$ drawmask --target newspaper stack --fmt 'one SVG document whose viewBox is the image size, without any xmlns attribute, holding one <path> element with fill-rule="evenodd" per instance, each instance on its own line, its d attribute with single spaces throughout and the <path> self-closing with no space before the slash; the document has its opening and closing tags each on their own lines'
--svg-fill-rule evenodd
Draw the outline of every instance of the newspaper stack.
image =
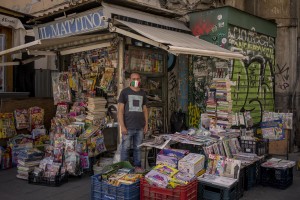
<svg viewBox="0 0 300 200">
<path fill-rule="evenodd" d="M 207 104 L 206 107 L 206 111 L 207 115 L 211 120 L 211 121 L 216 119 L 216 90 L 213 86 L 215 84 L 212 84 L 212 86 L 209 91 L 208 94 L 208 98 L 206 104 Z"/>
<path fill-rule="evenodd" d="M 39 166 L 39 164 L 43 157 L 44 153 L 41 151 L 37 149 L 33 148 L 29 149 L 25 149 L 25 150 L 20 152 L 18 156 L 17 174 L 16 177 L 21 179 L 28 180 L 28 173 L 34 170 L 34 167 Z"/>
<path fill-rule="evenodd" d="M 105 108 L 105 107 L 107 103 L 106 99 L 103 97 L 97 97 L 91 98 L 92 97 L 88 98 L 87 107 L 88 110 L 86 119 L 93 121 L 101 119 L 105 117 L 106 116 L 107 108 Z"/>
<path fill-rule="evenodd" d="M 296 164 L 296 162 L 294 161 L 286 160 L 275 158 L 271 158 L 261 165 L 263 167 L 272 168 L 281 169 L 285 169 L 294 167 Z"/>
<path fill-rule="evenodd" d="M 231 113 L 232 109 L 231 90 L 231 86 L 230 81 L 229 79 L 219 78 L 214 78 L 213 81 L 215 82 L 216 92 L 216 99 L 217 103 L 216 112 L 217 124 L 225 129 L 231 127 L 232 121 Z"/>
</svg>

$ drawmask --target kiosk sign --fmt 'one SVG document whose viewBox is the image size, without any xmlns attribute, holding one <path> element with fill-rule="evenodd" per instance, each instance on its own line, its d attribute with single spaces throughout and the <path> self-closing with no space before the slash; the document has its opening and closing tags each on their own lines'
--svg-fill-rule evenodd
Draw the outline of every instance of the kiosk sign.
<svg viewBox="0 0 300 200">
<path fill-rule="evenodd" d="M 44 24 L 37 26 L 37 30 L 39 39 L 44 39 L 57 38 L 74 35 L 80 34 L 93 31 L 98 30 L 104 29 L 108 27 L 108 23 L 104 21 L 103 20 L 103 10 L 102 8 L 98 8 L 93 10 L 85 12 L 82 13 L 77 15 L 56 21 Z"/>
</svg>

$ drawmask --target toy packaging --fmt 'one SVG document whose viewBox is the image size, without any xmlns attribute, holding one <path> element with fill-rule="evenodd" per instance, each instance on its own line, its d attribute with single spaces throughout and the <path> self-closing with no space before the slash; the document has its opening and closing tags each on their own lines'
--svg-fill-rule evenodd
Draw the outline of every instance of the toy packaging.
<svg viewBox="0 0 300 200">
<path fill-rule="evenodd" d="M 177 173 L 178 171 L 178 170 L 169 166 L 165 165 L 156 165 L 158 166 L 154 167 L 154 170 L 160 173 L 168 176 L 171 177 Z"/>
<path fill-rule="evenodd" d="M 8 138 L 12 137 L 16 135 L 16 129 L 15 127 L 13 113 L 0 113 L 0 138 Z"/>
<path fill-rule="evenodd" d="M 30 132 L 32 129 L 39 128 L 43 128 L 44 122 L 44 109 L 41 108 L 36 106 L 37 107 L 31 107 L 28 109 L 29 115 L 29 128 L 28 128 Z"/>
<path fill-rule="evenodd" d="M 205 159 L 204 155 L 192 153 L 189 154 L 180 160 L 179 159 L 178 165 L 178 169 L 183 172 L 194 174 L 196 174 L 204 168 Z"/>
<path fill-rule="evenodd" d="M 193 174 L 182 172 L 178 172 L 178 173 L 174 175 L 171 181 L 172 182 L 182 185 L 186 185 L 187 184 L 197 178 L 196 177 L 194 174 Z"/>
<path fill-rule="evenodd" d="M 162 149 L 157 156 L 156 163 L 156 165 L 165 165 L 175 168 L 179 167 L 178 166 L 178 161 L 190 152 L 186 150 L 172 149 Z"/>
<path fill-rule="evenodd" d="M 16 129 L 20 130 L 21 129 L 25 129 L 29 127 L 29 121 L 28 110 L 26 109 L 18 109 L 14 110 L 14 113 L 16 125 Z"/>
<path fill-rule="evenodd" d="M 170 179 L 171 178 L 166 175 L 160 173 L 155 170 L 151 170 L 145 177 L 146 179 L 151 185 L 163 188 L 166 188 L 168 186 Z"/>
</svg>

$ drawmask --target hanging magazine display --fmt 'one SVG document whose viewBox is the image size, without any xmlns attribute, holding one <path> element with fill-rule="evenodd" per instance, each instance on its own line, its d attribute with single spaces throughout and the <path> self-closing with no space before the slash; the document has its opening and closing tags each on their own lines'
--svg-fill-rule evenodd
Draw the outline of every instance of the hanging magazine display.
<svg viewBox="0 0 300 200">
<path fill-rule="evenodd" d="M 71 93 L 69 85 L 69 78 L 68 73 L 60 73 L 56 74 L 53 74 L 52 77 L 53 96 L 54 100 L 54 104 L 57 105 L 58 103 L 65 102 L 71 102 Z"/>
<path fill-rule="evenodd" d="M 282 127 L 285 129 L 292 129 L 293 125 L 293 113 L 284 113 L 268 112 L 264 112 L 263 115 L 263 122 L 270 121 L 278 120 L 282 120 Z"/>
<path fill-rule="evenodd" d="M 271 121 L 261 122 L 261 126 L 263 137 L 263 138 L 271 140 L 284 140 L 285 138 L 285 133 L 283 127 L 282 120 L 275 120 Z"/>
</svg>

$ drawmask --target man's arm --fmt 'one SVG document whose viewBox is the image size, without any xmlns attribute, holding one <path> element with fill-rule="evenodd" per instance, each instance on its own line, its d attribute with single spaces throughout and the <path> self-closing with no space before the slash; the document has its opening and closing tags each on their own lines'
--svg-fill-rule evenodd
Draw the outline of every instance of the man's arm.
<svg viewBox="0 0 300 200">
<path fill-rule="evenodd" d="M 143 110 L 145 121 L 144 133 L 147 133 L 148 129 L 148 110 L 146 105 L 143 105 Z"/>
<path fill-rule="evenodd" d="M 122 135 L 123 134 L 127 134 L 127 128 L 125 127 L 124 118 L 124 111 L 125 105 L 122 103 L 118 103 L 118 122 L 121 128 Z"/>
</svg>

